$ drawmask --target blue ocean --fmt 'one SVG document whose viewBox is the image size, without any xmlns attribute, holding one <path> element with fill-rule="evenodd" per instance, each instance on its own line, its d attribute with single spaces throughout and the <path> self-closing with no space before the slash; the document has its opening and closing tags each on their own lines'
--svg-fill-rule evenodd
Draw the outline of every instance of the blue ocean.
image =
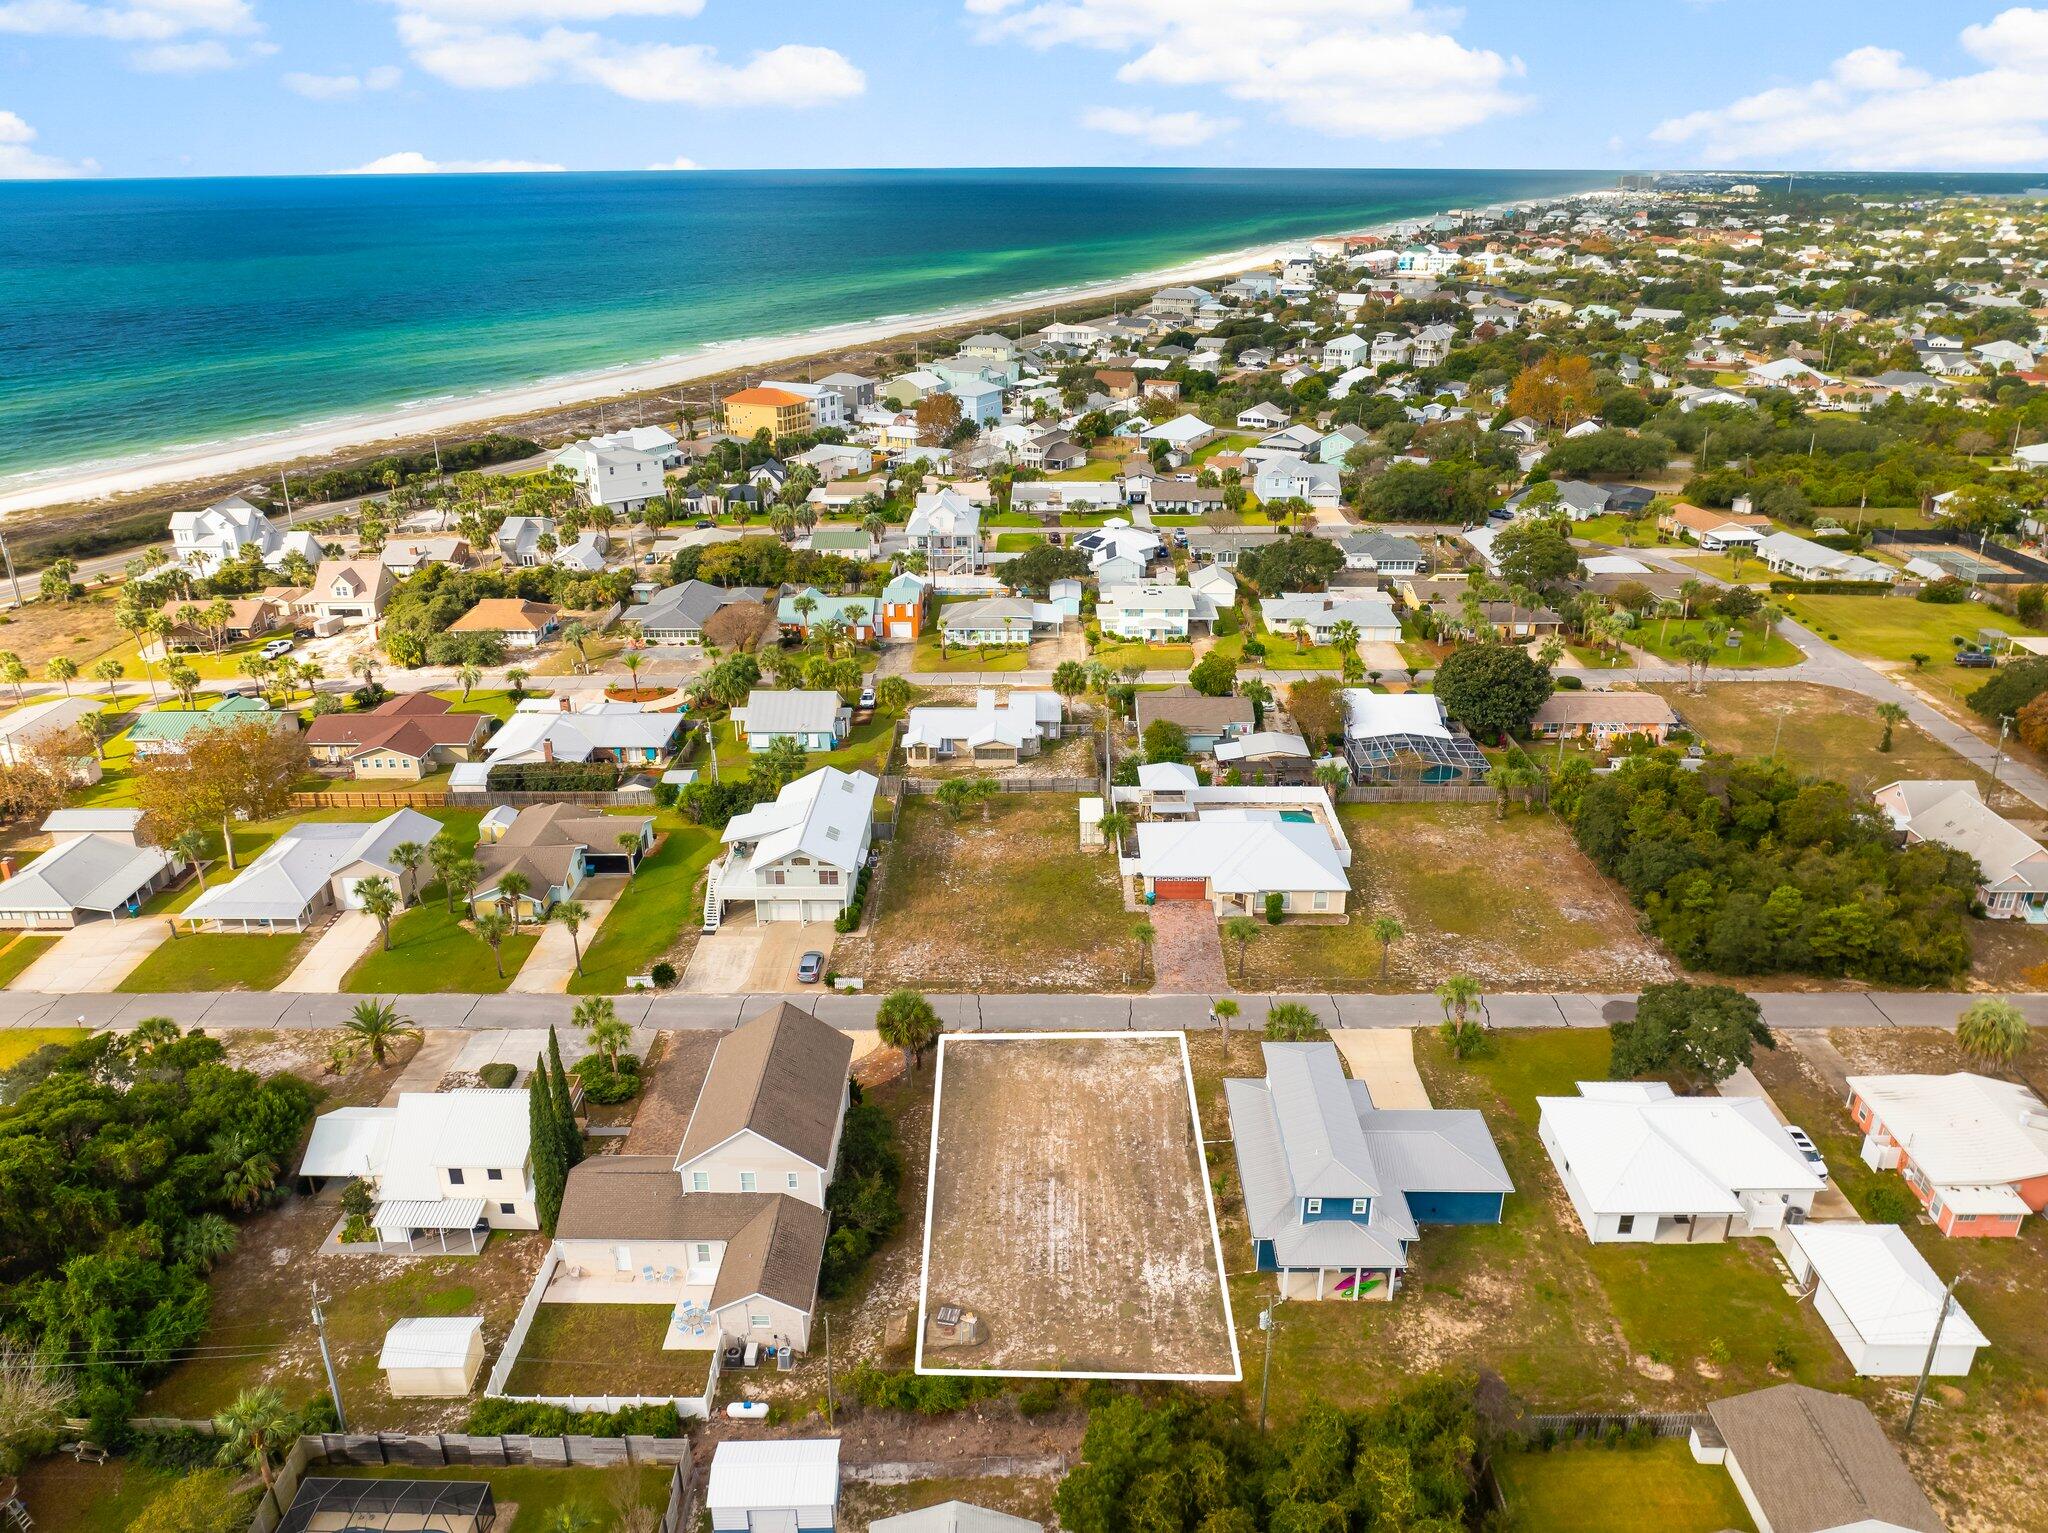
<svg viewBox="0 0 2048 1533">
<path fill-rule="evenodd" d="M 214 179 L 0 184 L 0 477 L 231 439 L 352 414 L 671 356 L 714 341 L 788 333 L 1102 281 L 1278 239 L 1611 183 L 1598 172 L 1059 169 Z"/>
</svg>

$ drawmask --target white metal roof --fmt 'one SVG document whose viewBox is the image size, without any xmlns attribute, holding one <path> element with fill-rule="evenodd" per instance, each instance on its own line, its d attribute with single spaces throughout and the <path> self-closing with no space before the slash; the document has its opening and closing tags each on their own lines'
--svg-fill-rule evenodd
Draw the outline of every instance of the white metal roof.
<svg viewBox="0 0 2048 1533">
<path fill-rule="evenodd" d="M 2048 1110 L 2026 1087 L 1966 1071 L 1945 1075 L 1850 1076 L 1848 1086 L 1871 1106 L 1880 1122 L 1930 1180 L 1943 1187 L 2007 1183 L 2048 1175 Z"/>
<path fill-rule="evenodd" d="M 1199 778 L 1193 767 L 1180 762 L 1147 762 L 1138 767 L 1138 784 L 1149 791 L 1166 791 L 1175 792 L 1193 789 L 1199 786 Z"/>
<path fill-rule="evenodd" d="M 440 1199 L 444 1196 L 439 1173 L 444 1167 L 518 1169 L 527 1161 L 530 1139 L 528 1092 L 519 1088 L 496 1089 L 477 1087 L 444 1092 L 401 1094 L 378 1194 L 383 1200 Z"/>
<path fill-rule="evenodd" d="M 168 866 L 169 859 L 164 851 L 110 835 L 90 834 L 51 847 L 0 886 L 0 910 L 25 912 L 76 911 L 110 912 L 118 909 Z"/>
<path fill-rule="evenodd" d="M 342 1107 L 317 1118 L 298 1173 L 304 1177 L 368 1177 L 378 1175 L 385 1162 L 397 1115 L 395 1107 Z"/>
<path fill-rule="evenodd" d="M 379 1369 L 461 1367 L 467 1364 L 471 1340 L 480 1334 L 483 1322 L 481 1317 L 412 1317 L 398 1320 L 388 1329 L 378 1361 Z"/>
<path fill-rule="evenodd" d="M 1213 893 L 1263 893 L 1271 891 L 1348 891 L 1348 880 L 1327 833 L 1317 825 L 1279 820 L 1276 811 L 1271 819 L 1229 819 L 1211 815 L 1194 821 L 1141 823 L 1137 828 L 1139 869 L 1145 877 L 1175 879 L 1206 879 Z"/>
<path fill-rule="evenodd" d="M 951 1500 L 937 1505 L 868 1522 L 868 1533 L 1042 1533 L 1042 1524 L 963 1501 Z"/>
<path fill-rule="evenodd" d="M 1385 694 L 1365 688 L 1347 688 L 1343 692 L 1347 734 L 1354 738 L 1394 735 L 1420 735 L 1448 738 L 1451 732 L 1440 703 L 1433 694 L 1419 693 Z"/>
<path fill-rule="evenodd" d="M 400 871 L 390 859 L 391 850 L 407 840 L 424 847 L 440 832 L 440 823 L 414 810 L 401 809 L 373 824 L 310 821 L 294 826 L 276 840 L 232 882 L 210 886 L 186 908 L 189 919 L 296 920 L 336 872 L 358 863 L 371 864 L 395 881 Z"/>
<path fill-rule="evenodd" d="M 784 690 L 756 689 L 751 692 L 743 709 L 734 712 L 748 734 L 829 733 L 834 732 L 839 713 L 845 706 L 836 690 Z"/>
<path fill-rule="evenodd" d="M 89 833 L 132 834 L 139 828 L 144 811 L 131 808 L 68 808 L 54 811 L 45 818 L 41 828 L 47 833 Z"/>
<path fill-rule="evenodd" d="M 1830 1222 L 1789 1225 L 1786 1231 L 1811 1264 L 1821 1283 L 1831 1292 L 1858 1335 L 1873 1345 L 1925 1345 L 1929 1343 L 1945 1287 L 1902 1229 L 1895 1225 Z M 1951 1308 L 1941 1334 L 1944 1344 L 1988 1345 L 1988 1339 L 1958 1303 Z"/>
<path fill-rule="evenodd" d="M 419 1198 L 380 1202 L 372 1224 L 386 1238 L 403 1239 L 413 1229 L 466 1230 L 474 1228 L 482 1216 L 485 1200 L 478 1198 L 445 1199 L 441 1198 Z"/>
<path fill-rule="evenodd" d="M 706 1505 L 713 1510 L 782 1509 L 836 1505 L 838 1499 L 840 1442 L 836 1439 L 722 1441 L 716 1446 L 707 1485 Z"/>
<path fill-rule="evenodd" d="M 786 785 L 775 799 L 730 819 L 721 838 L 726 845 L 753 842 L 750 864 L 760 868 L 798 851 L 840 868 L 852 867 L 859 859 L 879 785 L 877 777 L 864 771 L 850 773 L 824 766 Z"/>
<path fill-rule="evenodd" d="M 1606 1214 L 1733 1214 L 1741 1212 L 1740 1192 L 1817 1190 L 1822 1184 L 1762 1100 L 1734 1098 L 1622 1097 L 1600 1091 L 1593 1095 L 1539 1098 L 1542 1129 L 1556 1145 L 1595 1212 Z M 1580 1083 L 1582 1093 L 1599 1083 Z"/>
<path fill-rule="evenodd" d="M 1013 691 L 1000 703 L 994 689 L 980 689 L 972 706 L 923 705 L 909 710 L 903 742 L 906 748 L 917 746 L 940 747 L 950 742 L 971 746 L 997 744 L 1018 747 L 1043 736 L 1049 728 L 1061 722 L 1062 706 L 1057 694 L 1040 691 Z"/>
</svg>

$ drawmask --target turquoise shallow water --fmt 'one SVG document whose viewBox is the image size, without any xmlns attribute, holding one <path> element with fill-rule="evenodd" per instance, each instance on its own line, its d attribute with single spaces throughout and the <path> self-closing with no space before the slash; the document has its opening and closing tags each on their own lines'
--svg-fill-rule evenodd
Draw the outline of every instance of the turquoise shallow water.
<svg viewBox="0 0 2048 1533">
<path fill-rule="evenodd" d="M 1155 171 L 1065 169 L 258 179 L 0 184 L 0 477 L 226 439 L 384 407 L 662 357 L 717 340 L 787 333 L 1112 278 L 1274 239 L 1606 184 L 1603 173 L 1446 171 Z"/>
</svg>

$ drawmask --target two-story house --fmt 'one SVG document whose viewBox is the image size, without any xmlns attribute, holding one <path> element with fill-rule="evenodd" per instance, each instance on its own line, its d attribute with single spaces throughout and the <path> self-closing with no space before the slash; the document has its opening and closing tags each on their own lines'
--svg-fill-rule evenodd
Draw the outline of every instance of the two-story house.
<svg viewBox="0 0 2048 1533">
<path fill-rule="evenodd" d="M 929 582 L 915 574 L 906 572 L 896 576 L 884 587 L 881 598 L 881 634 L 887 638 L 915 639 L 925 627 Z"/>
<path fill-rule="evenodd" d="M 804 1011 L 786 1003 L 747 1021 L 719 1042 L 675 1153 L 589 1156 L 568 1176 L 550 1258 L 541 1271 L 542 1302 L 672 1305 L 666 1348 L 712 1350 L 734 1340 L 807 1351 L 828 1222 L 823 1203 L 834 1174 L 847 1105 L 852 1039 Z"/>
<path fill-rule="evenodd" d="M 224 564 L 241 556 L 246 549 L 255 549 L 266 565 L 276 567 L 294 552 L 316 566 L 324 556 L 318 540 L 305 531 L 278 528 L 262 510 L 238 494 L 201 510 L 174 512 L 170 519 L 174 560 L 199 576 L 211 576 Z"/>
<path fill-rule="evenodd" d="M 980 510 L 954 488 L 919 493 L 904 529 L 909 549 L 925 555 L 927 574 L 976 570 L 982 561 Z"/>
<path fill-rule="evenodd" d="M 731 719 L 750 752 L 764 751 L 779 738 L 793 738 L 808 751 L 830 751 L 844 743 L 851 729 L 852 709 L 833 690 L 772 690 L 755 688 L 743 707 L 732 709 Z"/>
<path fill-rule="evenodd" d="M 823 767 L 786 785 L 775 799 L 731 818 L 721 836 L 727 850 L 707 875 L 704 929 L 716 930 L 728 905 L 751 901 L 758 923 L 832 921 L 850 905 L 872 842 L 874 802 L 880 783 L 872 773 Z"/>
<path fill-rule="evenodd" d="M 358 624 L 378 620 L 394 584 L 394 577 L 380 559 L 371 557 L 352 560 L 329 560 L 319 563 L 311 589 L 299 603 L 301 610 L 310 607 L 318 624 Z"/>
<path fill-rule="evenodd" d="M 1224 1080 L 1225 1092 L 1256 1268 L 1276 1275 L 1282 1297 L 1306 1299 L 1389 1299 L 1401 1284 L 1411 1246 L 1424 1224 L 1500 1223 L 1505 1194 L 1515 1190 L 1482 1116 L 1474 1110 L 1379 1109 L 1366 1083 L 1345 1078 L 1335 1045 L 1328 1043 L 1264 1043 L 1265 1078 Z"/>
<path fill-rule="evenodd" d="M 527 1089 L 469 1088 L 432 1093 L 402 1092 L 395 1106 L 339 1108 L 317 1119 L 298 1174 L 309 1183 L 365 1181 L 376 1200 L 369 1221 L 380 1243 L 405 1249 L 473 1255 L 491 1229 L 533 1230 L 539 1227 L 532 1176 Z"/>
</svg>

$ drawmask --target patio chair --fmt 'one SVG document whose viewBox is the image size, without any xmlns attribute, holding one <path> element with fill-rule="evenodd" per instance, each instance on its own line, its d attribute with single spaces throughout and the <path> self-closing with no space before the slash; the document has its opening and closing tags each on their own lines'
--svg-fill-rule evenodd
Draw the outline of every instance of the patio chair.
<svg viewBox="0 0 2048 1533">
<path fill-rule="evenodd" d="M 641 1280 L 650 1283 L 655 1280 L 655 1272 L 653 1266 L 651 1264 L 643 1266 L 641 1270 Z"/>
<path fill-rule="evenodd" d="M 674 1265 L 670 1265 L 665 1268 L 663 1279 L 664 1281 L 672 1283 L 676 1281 L 678 1277 L 678 1270 Z"/>
</svg>

